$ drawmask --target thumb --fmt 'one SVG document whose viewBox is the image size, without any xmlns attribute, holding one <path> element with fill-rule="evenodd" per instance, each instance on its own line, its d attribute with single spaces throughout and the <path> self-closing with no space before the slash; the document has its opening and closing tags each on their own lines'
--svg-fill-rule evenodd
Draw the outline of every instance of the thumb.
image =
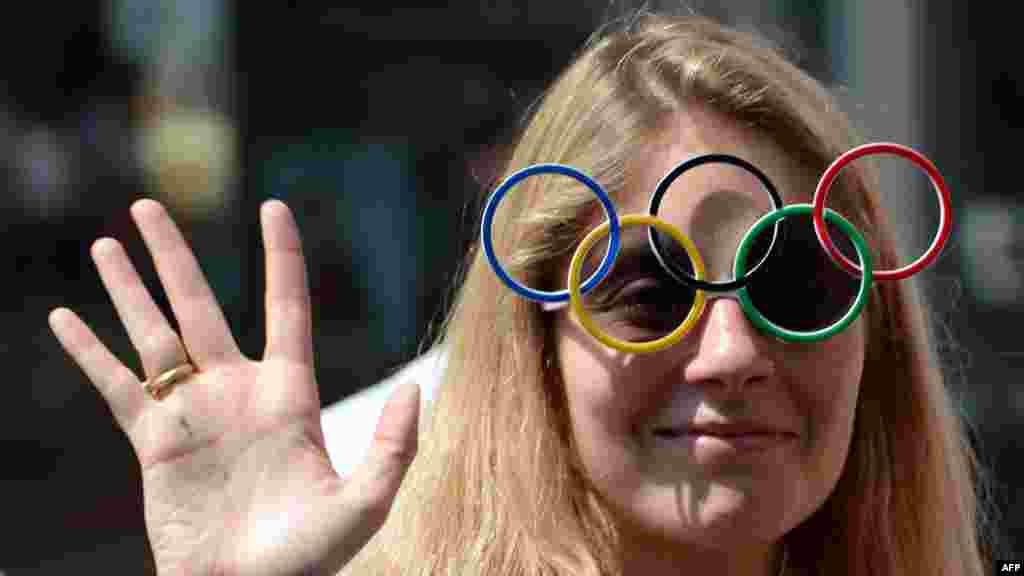
<svg viewBox="0 0 1024 576">
<path fill-rule="evenodd" d="M 383 524 L 407 470 L 417 452 L 417 443 L 420 393 L 417 383 L 409 381 L 397 387 L 385 405 L 378 420 L 372 443 L 366 456 L 333 499 L 327 530 L 321 533 L 327 553 L 317 564 L 325 574 L 334 574 L 362 549 Z"/>
<path fill-rule="evenodd" d="M 414 381 L 408 381 L 396 387 L 386 403 L 378 420 L 371 445 L 361 465 L 357 467 L 344 488 L 344 497 L 350 506 L 354 506 L 366 516 L 365 521 L 378 527 L 383 523 L 405 475 L 417 452 L 418 446 L 418 428 L 420 396 L 419 386 Z"/>
</svg>

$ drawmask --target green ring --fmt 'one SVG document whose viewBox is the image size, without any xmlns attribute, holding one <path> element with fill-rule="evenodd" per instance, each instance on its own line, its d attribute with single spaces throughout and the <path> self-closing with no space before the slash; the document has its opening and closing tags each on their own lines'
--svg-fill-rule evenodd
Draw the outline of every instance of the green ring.
<svg viewBox="0 0 1024 576">
<path fill-rule="evenodd" d="M 867 244 L 861 233 L 839 213 L 825 209 L 825 220 L 835 223 L 852 241 L 863 269 L 859 291 L 850 309 L 836 322 L 824 328 L 808 332 L 799 332 L 786 329 L 770 321 L 754 307 L 746 286 L 737 291 L 738 298 L 746 315 L 755 326 L 764 332 L 789 341 L 810 342 L 824 340 L 846 328 L 859 314 L 867 300 L 873 280 L 873 265 Z M 740 242 L 734 264 L 734 272 L 738 278 L 745 273 L 745 260 L 759 234 L 767 227 L 786 217 L 812 214 L 813 208 L 812 204 L 793 204 L 767 214 L 754 223 Z"/>
</svg>

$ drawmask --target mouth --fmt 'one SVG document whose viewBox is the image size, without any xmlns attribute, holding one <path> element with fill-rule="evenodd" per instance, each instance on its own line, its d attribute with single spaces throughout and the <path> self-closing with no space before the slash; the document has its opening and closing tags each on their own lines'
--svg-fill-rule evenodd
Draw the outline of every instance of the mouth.
<svg viewBox="0 0 1024 576">
<path fill-rule="evenodd" d="M 682 446 L 697 456 L 710 461 L 716 458 L 746 453 L 763 453 L 789 446 L 800 437 L 796 434 L 784 429 L 752 426 L 704 427 L 681 426 L 683 427 L 657 427 L 652 430 L 652 435 L 661 443 L 674 446 Z"/>
<path fill-rule="evenodd" d="M 663 439 L 696 438 L 707 438 L 728 440 L 735 439 L 789 440 L 798 438 L 798 434 L 787 428 L 779 426 L 764 425 L 744 422 L 745 423 L 712 423 L 660 426 L 651 429 L 651 433 L 656 437 Z"/>
<path fill-rule="evenodd" d="M 663 423 L 656 424 L 651 428 L 652 432 L 658 435 L 699 435 L 729 437 L 749 435 L 782 435 L 797 436 L 792 427 L 786 425 L 750 419 L 733 419 L 727 420 L 702 418 L 697 421 L 689 422 Z"/>
<path fill-rule="evenodd" d="M 663 438 L 697 437 L 702 436 L 720 438 L 768 437 L 772 437 L 782 439 L 791 438 L 795 438 L 796 434 L 787 431 L 775 430 L 764 430 L 730 431 L 727 432 L 685 428 L 656 428 L 652 430 L 653 435 Z"/>
</svg>

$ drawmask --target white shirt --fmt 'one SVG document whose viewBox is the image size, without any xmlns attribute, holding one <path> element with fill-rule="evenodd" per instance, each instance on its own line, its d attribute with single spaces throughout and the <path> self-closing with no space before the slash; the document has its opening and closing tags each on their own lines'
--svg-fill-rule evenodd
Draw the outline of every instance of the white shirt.
<svg viewBox="0 0 1024 576">
<path fill-rule="evenodd" d="M 412 361 L 395 374 L 367 388 L 349 396 L 321 410 L 321 422 L 325 438 L 327 452 L 338 475 L 347 476 L 362 461 L 371 443 L 376 424 L 384 405 L 398 384 L 411 380 L 419 384 L 421 397 L 420 426 L 424 424 L 427 408 L 442 377 L 447 358 L 442 350 L 436 348 Z"/>
</svg>

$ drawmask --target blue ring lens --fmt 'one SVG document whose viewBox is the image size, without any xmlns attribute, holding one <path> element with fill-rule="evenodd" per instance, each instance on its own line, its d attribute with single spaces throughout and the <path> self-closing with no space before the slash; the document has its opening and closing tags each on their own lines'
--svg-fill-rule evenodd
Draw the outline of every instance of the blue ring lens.
<svg viewBox="0 0 1024 576">
<path fill-rule="evenodd" d="M 485 205 L 481 227 L 481 239 L 484 251 L 494 271 L 502 282 L 517 293 L 530 300 L 541 302 L 561 302 L 569 300 L 569 289 L 554 291 L 537 290 L 526 286 L 513 279 L 501 265 L 495 254 L 492 237 L 493 218 L 498 205 L 507 192 L 520 181 L 530 176 L 546 173 L 562 174 L 573 178 L 587 186 L 598 198 L 602 204 L 610 224 L 609 239 L 609 248 L 597 270 L 581 284 L 580 293 L 585 293 L 598 284 L 608 273 L 619 251 L 621 234 L 619 219 L 609 196 L 599 184 L 590 177 L 577 169 L 567 165 L 552 163 L 532 165 L 514 173 L 504 180 L 491 195 Z"/>
</svg>

